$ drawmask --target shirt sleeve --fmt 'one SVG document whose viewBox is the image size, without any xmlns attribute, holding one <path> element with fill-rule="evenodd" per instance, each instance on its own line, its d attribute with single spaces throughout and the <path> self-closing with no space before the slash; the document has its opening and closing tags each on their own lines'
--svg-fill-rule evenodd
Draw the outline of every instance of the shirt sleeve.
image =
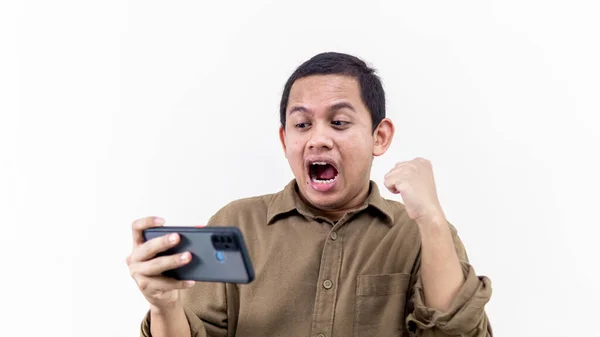
<svg viewBox="0 0 600 337">
<path fill-rule="evenodd" d="M 222 283 L 204 282 L 197 282 L 195 286 L 190 289 L 181 290 L 180 295 L 186 317 L 189 324 L 192 337 L 224 337 L 233 336 L 233 331 L 229 331 L 228 326 L 235 326 L 235 324 L 231 324 L 231 317 L 227 314 L 233 310 L 227 306 L 228 301 L 227 288 L 235 287 L 235 285 Z M 151 323 L 150 316 L 149 310 L 142 322 L 140 337 L 151 337 L 150 328 Z M 232 297 L 230 301 L 236 301 Z"/>
<path fill-rule="evenodd" d="M 492 291 L 490 279 L 484 276 L 477 276 L 473 267 L 469 263 L 465 248 L 454 227 L 450 224 L 453 239 L 465 278 L 463 285 L 455 297 L 448 311 L 444 312 L 430 308 L 425 305 L 423 288 L 420 276 L 420 256 L 417 262 L 415 282 L 409 302 L 409 313 L 406 319 L 406 327 L 411 336 L 430 337 L 493 337 L 492 329 L 484 309 L 486 303 L 490 300 Z"/>
</svg>

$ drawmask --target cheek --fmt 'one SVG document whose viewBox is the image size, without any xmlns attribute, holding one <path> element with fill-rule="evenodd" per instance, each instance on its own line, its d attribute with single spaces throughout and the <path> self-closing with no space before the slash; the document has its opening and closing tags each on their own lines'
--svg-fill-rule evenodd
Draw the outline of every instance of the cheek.
<svg viewBox="0 0 600 337">
<path fill-rule="evenodd" d="M 370 135 L 365 136 L 361 134 L 360 136 L 348 137 L 342 140 L 340 147 L 343 146 L 346 153 L 351 155 L 358 156 L 372 155 L 373 145 L 373 139 Z"/>
<path fill-rule="evenodd" d="M 302 141 L 300 140 L 291 140 L 288 144 L 286 151 L 286 156 L 288 160 L 292 166 L 303 166 L 303 151 L 304 147 Z"/>
<path fill-rule="evenodd" d="M 344 147 L 340 149 L 341 154 L 346 163 L 352 163 L 349 165 L 347 165 L 349 170 L 354 171 L 363 171 L 365 165 L 370 165 L 370 160 L 372 156 L 373 148 L 373 142 L 372 138 L 364 137 L 355 139 L 349 140 L 345 142 Z"/>
<path fill-rule="evenodd" d="M 303 153 L 302 152 L 303 147 L 301 142 L 297 140 L 294 140 L 288 144 L 288 148 L 287 149 L 288 155 L 293 157 L 295 156 L 299 156 Z"/>
</svg>

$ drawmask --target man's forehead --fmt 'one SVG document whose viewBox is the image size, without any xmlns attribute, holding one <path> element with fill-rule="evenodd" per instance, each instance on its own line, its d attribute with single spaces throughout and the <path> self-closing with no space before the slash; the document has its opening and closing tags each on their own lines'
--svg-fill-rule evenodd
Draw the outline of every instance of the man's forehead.
<svg viewBox="0 0 600 337">
<path fill-rule="evenodd" d="M 290 91 L 289 104 L 294 102 L 301 103 L 305 101 L 340 99 L 360 99 L 360 92 L 358 82 L 355 78 L 348 76 L 334 74 L 336 75 L 314 75 L 302 78 L 295 81 Z"/>
</svg>

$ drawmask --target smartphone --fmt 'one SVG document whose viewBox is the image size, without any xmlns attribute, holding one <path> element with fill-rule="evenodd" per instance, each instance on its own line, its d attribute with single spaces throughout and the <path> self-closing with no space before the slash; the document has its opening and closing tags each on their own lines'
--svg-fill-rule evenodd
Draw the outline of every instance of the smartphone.
<svg viewBox="0 0 600 337">
<path fill-rule="evenodd" d="M 241 231 L 236 227 L 185 227 L 166 226 L 144 229 L 143 234 L 145 241 L 173 233 L 179 233 L 180 241 L 178 245 L 158 254 L 158 256 L 172 255 L 189 251 L 193 259 L 185 265 L 171 270 L 165 271 L 162 275 L 179 280 L 190 280 L 210 282 L 249 283 L 254 280 L 254 272 Z"/>
</svg>

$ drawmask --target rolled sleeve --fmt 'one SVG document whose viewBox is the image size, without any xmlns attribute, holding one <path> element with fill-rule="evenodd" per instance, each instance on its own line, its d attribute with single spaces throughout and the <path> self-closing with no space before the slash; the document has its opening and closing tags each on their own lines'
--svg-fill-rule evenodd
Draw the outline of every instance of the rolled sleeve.
<svg viewBox="0 0 600 337">
<path fill-rule="evenodd" d="M 484 276 L 477 276 L 472 266 L 466 262 L 460 262 L 465 276 L 465 281 L 452 302 L 448 311 L 444 312 L 430 308 L 425 305 L 423 288 L 420 280 L 415 284 L 412 299 L 414 310 L 406 318 L 407 330 L 415 336 L 455 336 L 466 337 L 493 336 L 484 308 L 486 304 L 490 299 L 492 291 L 490 279 Z"/>
</svg>

